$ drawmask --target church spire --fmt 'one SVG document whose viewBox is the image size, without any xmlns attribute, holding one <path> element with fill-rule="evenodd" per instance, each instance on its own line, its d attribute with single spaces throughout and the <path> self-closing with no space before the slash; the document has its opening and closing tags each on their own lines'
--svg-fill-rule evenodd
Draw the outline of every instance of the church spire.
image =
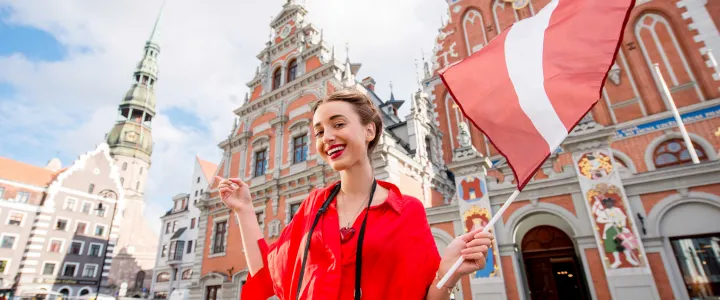
<svg viewBox="0 0 720 300">
<path fill-rule="evenodd" d="M 150 37 L 147 42 L 148 44 L 153 43 L 153 44 L 157 44 L 158 29 L 158 26 L 160 23 L 162 15 L 165 5 L 165 0 L 163 0 L 162 4 L 157 17 L 152 31 Z"/>
</svg>

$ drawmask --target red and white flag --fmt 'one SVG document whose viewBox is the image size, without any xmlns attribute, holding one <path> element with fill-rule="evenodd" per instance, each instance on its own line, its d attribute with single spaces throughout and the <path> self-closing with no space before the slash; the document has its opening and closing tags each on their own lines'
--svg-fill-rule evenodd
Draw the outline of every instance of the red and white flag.
<svg viewBox="0 0 720 300">
<path fill-rule="evenodd" d="M 516 177 L 518 189 L 522 190 L 545 160 L 560 145 L 571 130 L 598 101 L 607 74 L 615 58 L 634 0 L 553 0 L 535 16 L 517 22 L 495 38 L 485 47 L 471 56 L 445 70 L 440 75 L 447 88 L 464 113 L 489 139 L 506 158 Z"/>
</svg>

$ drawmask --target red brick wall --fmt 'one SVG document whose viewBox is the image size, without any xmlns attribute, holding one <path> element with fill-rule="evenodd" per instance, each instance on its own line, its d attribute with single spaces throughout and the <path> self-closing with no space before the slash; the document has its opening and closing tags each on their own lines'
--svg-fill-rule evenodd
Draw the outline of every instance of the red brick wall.
<svg viewBox="0 0 720 300">
<path fill-rule="evenodd" d="M 587 259 L 588 267 L 590 270 L 590 279 L 592 280 L 597 300 L 612 300 L 607 281 L 606 276 L 601 259 L 600 255 L 597 248 L 591 248 L 589 249 L 585 249 L 585 254 Z"/>
<path fill-rule="evenodd" d="M 658 253 L 647 253 L 647 257 L 654 279 L 656 285 L 661 299 L 673 299 L 674 297 L 673 293 L 665 267 L 660 254 Z"/>
<path fill-rule="evenodd" d="M 510 256 L 501 256 L 501 262 L 502 266 L 503 278 L 505 282 L 505 287 L 508 300 L 515 300 L 520 299 L 519 292 L 517 288 L 517 284 L 516 275 L 514 272 L 514 264 L 515 260 Z"/>
</svg>

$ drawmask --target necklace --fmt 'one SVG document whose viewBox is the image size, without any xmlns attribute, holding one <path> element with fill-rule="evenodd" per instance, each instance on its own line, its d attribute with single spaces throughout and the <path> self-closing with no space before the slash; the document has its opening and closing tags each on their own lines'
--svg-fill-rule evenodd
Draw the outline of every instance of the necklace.
<svg viewBox="0 0 720 300">
<path fill-rule="evenodd" d="M 351 225 L 357 217 L 361 211 L 364 205 L 368 200 L 371 196 L 368 196 L 359 207 L 358 211 L 354 214 L 352 219 L 349 219 L 346 226 L 341 228 L 340 231 L 341 243 L 344 243 L 348 241 L 353 237 L 355 233 L 355 229 Z M 344 194 L 340 194 L 343 200 L 343 202 L 345 202 L 344 198 Z"/>
</svg>

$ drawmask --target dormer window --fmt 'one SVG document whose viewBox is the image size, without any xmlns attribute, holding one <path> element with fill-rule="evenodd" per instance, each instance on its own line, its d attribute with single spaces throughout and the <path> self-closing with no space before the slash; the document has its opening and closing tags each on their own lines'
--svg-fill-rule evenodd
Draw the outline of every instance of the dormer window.
<svg viewBox="0 0 720 300">
<path fill-rule="evenodd" d="M 279 68 L 275 70 L 273 74 L 273 90 L 274 90 L 280 87 L 281 83 L 281 69 Z"/>
<path fill-rule="evenodd" d="M 287 71 L 287 78 L 286 82 L 290 82 L 296 79 L 297 67 L 298 66 L 297 61 L 295 58 L 294 60 L 292 60 L 288 66 Z"/>
</svg>

